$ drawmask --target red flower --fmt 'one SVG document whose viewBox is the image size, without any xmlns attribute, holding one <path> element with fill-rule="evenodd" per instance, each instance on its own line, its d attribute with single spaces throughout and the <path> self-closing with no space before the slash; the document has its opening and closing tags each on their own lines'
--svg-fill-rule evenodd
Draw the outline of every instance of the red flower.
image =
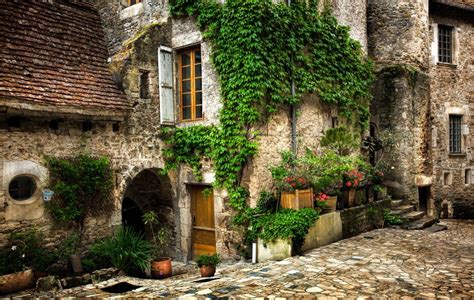
<svg viewBox="0 0 474 300">
<path fill-rule="evenodd" d="M 293 188 L 297 186 L 296 185 L 295 183 L 291 183 L 291 185 Z"/>
<path fill-rule="evenodd" d="M 358 185 L 358 180 L 356 178 L 354 181 L 354 185 Z"/>
<path fill-rule="evenodd" d="M 349 187 L 351 187 L 352 183 L 351 185 L 351 182 L 347 181 L 349 182 L 346 182 L 346 186 Z"/>
</svg>

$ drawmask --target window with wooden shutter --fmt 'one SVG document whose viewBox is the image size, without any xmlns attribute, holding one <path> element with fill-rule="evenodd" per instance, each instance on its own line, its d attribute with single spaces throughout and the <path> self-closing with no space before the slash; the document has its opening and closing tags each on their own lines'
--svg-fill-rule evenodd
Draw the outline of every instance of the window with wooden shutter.
<svg viewBox="0 0 474 300">
<path fill-rule="evenodd" d="M 186 49 L 178 53 L 179 77 L 179 87 L 180 109 L 180 121 L 193 121 L 203 119 L 202 85 L 202 78 L 201 55 L 200 47 L 195 47 L 190 49 Z"/>
<path fill-rule="evenodd" d="M 172 125 L 175 123 L 175 119 L 174 108 L 175 110 L 173 87 L 173 72 L 172 53 L 172 49 L 164 46 L 160 46 L 158 56 L 159 85 L 160 107 L 160 123 L 167 125 Z"/>
</svg>

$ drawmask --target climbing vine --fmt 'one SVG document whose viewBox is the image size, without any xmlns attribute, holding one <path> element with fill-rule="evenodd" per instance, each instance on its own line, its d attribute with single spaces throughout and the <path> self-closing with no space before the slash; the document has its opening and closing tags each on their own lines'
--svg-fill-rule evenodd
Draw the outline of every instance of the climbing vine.
<svg viewBox="0 0 474 300">
<path fill-rule="evenodd" d="M 340 26 L 329 11 L 318 12 L 318 1 L 296 1 L 290 6 L 281 3 L 276 5 L 270 0 L 228 0 L 223 4 L 210 0 L 170 0 L 172 15 L 176 17 L 194 16 L 205 38 L 210 42 L 212 61 L 220 80 L 223 105 L 220 115 L 219 126 L 192 126 L 167 130 L 165 139 L 170 147 L 164 153 L 167 160 L 166 171 L 186 162 L 199 175 L 200 161 L 204 155 L 212 160 L 216 175 L 216 185 L 226 188 L 230 194 L 230 206 L 241 212 L 246 208 L 245 199 L 248 194 L 240 185 L 241 172 L 248 159 L 257 152 L 257 133 L 253 129 L 256 125 L 264 123 L 269 115 L 285 105 L 297 104 L 302 95 L 308 93 L 317 93 L 322 102 L 337 106 L 341 115 L 352 121 L 354 126 L 366 128 L 369 115 L 368 109 L 370 98 L 369 88 L 373 78 L 372 64 L 364 55 L 358 42 L 350 38 L 348 27 Z M 291 82 L 296 86 L 295 95 L 291 94 Z"/>
</svg>

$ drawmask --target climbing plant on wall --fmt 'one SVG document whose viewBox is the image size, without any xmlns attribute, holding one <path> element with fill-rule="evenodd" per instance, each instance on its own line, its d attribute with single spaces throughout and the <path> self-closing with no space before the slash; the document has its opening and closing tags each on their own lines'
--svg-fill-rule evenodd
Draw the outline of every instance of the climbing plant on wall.
<svg viewBox="0 0 474 300">
<path fill-rule="evenodd" d="M 93 157 L 86 154 L 83 154 L 72 157 L 65 157 L 61 158 L 51 157 L 46 158 L 49 171 L 51 188 L 55 193 L 52 201 L 48 202 L 46 207 L 57 222 L 82 227 L 85 216 L 106 216 L 113 212 L 113 204 L 112 189 L 113 185 L 112 176 L 109 159 L 105 157 Z"/>
<path fill-rule="evenodd" d="M 220 80 L 223 105 L 218 126 L 194 126 L 172 129 L 165 131 L 165 139 L 170 146 L 164 153 L 167 160 L 166 171 L 182 163 L 188 163 L 199 175 L 200 161 L 204 155 L 211 159 L 216 173 L 216 185 L 227 188 L 230 194 L 230 205 L 239 211 L 246 209 L 245 198 L 248 193 L 242 191 L 240 184 L 241 172 L 249 157 L 257 153 L 257 133 L 253 129 L 256 125 L 264 123 L 268 115 L 285 106 L 298 103 L 304 93 L 317 93 L 322 102 L 337 106 L 340 114 L 353 121 L 352 126 L 363 128 L 367 126 L 369 114 L 368 109 L 370 98 L 369 88 L 373 79 L 371 62 L 365 57 L 358 42 L 350 38 L 348 27 L 340 26 L 329 11 L 318 12 L 318 3 L 314 1 L 296 1 L 290 6 L 281 3 L 276 5 L 270 0 L 228 0 L 222 4 L 212 0 L 175 0 L 170 2 L 172 15 L 176 17 L 194 16 L 206 40 L 210 41 L 212 61 Z M 297 86 L 295 96 L 291 95 L 291 81 Z"/>
</svg>

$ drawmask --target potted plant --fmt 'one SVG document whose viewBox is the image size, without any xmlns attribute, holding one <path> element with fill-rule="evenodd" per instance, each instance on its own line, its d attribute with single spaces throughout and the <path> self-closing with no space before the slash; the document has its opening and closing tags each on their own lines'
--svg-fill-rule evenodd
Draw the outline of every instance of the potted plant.
<svg viewBox="0 0 474 300">
<path fill-rule="evenodd" d="M 316 205 L 314 206 L 320 207 L 325 212 L 333 212 L 336 210 L 337 198 L 336 196 L 330 196 L 326 194 L 321 192 L 322 193 L 317 194 L 315 198 L 316 198 Z"/>
<path fill-rule="evenodd" d="M 201 276 L 204 277 L 210 277 L 214 276 L 216 270 L 216 266 L 221 262 L 219 255 L 216 253 L 217 254 L 207 255 L 200 255 L 197 260 L 196 262 L 199 268 Z"/>
<path fill-rule="evenodd" d="M 153 259 L 151 262 L 151 274 L 152 278 L 159 279 L 170 277 L 172 274 L 172 265 L 170 257 L 165 257 L 166 249 L 169 243 L 170 237 L 170 232 L 169 228 L 165 227 L 161 227 L 158 231 L 155 232 L 155 228 L 159 223 L 157 215 L 154 211 L 149 211 L 143 215 L 143 220 L 146 225 L 149 225 L 150 230 L 152 234 L 152 255 Z"/>
<path fill-rule="evenodd" d="M 356 197 L 356 190 L 360 185 L 364 178 L 364 174 L 355 169 L 354 169 L 345 173 L 343 177 L 343 184 L 341 188 L 341 192 L 340 196 L 343 203 L 345 207 L 350 207 L 354 206 Z"/>
<path fill-rule="evenodd" d="M 284 180 L 283 189 L 281 195 L 281 208 L 289 208 L 298 210 L 304 208 L 313 208 L 313 191 L 309 184 L 308 180 L 302 176 L 289 176 Z"/>
</svg>

